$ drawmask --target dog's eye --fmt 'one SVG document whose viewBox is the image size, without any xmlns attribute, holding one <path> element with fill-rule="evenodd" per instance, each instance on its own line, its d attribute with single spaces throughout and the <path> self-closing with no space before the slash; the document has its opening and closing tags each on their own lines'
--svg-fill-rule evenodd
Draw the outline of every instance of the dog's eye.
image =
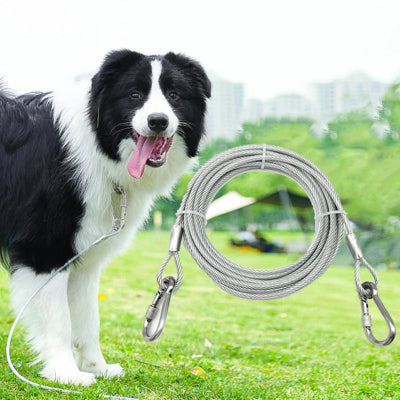
<svg viewBox="0 0 400 400">
<path fill-rule="evenodd" d="M 177 92 L 173 91 L 169 91 L 168 93 L 168 97 L 172 100 L 178 100 L 179 98 L 179 94 Z"/>
<path fill-rule="evenodd" d="M 130 93 L 130 98 L 135 100 L 139 100 L 142 99 L 142 93 L 138 91 L 134 91 Z"/>
</svg>

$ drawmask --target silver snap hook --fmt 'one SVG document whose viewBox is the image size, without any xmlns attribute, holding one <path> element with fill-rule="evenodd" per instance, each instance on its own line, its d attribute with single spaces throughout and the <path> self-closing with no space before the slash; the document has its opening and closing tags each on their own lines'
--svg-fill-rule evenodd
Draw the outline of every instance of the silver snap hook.
<svg viewBox="0 0 400 400">
<path fill-rule="evenodd" d="M 367 281 L 362 283 L 362 286 L 368 294 L 366 295 L 360 295 L 361 306 L 362 314 L 361 319 L 363 328 L 366 336 L 369 341 L 373 344 L 377 346 L 386 346 L 390 344 L 394 339 L 396 335 L 396 329 L 393 321 L 391 317 L 378 295 L 378 290 L 376 284 L 372 282 Z M 378 308 L 386 322 L 388 326 L 389 330 L 387 337 L 383 340 L 377 340 L 371 330 L 372 324 L 372 319 L 370 313 L 369 315 L 368 299 L 373 299 Z"/>
<path fill-rule="evenodd" d="M 151 305 L 149 306 L 145 316 L 142 332 L 143 339 L 148 342 L 154 342 L 158 340 L 165 326 L 171 297 L 176 282 L 173 276 L 167 276 L 163 281 Z"/>
</svg>

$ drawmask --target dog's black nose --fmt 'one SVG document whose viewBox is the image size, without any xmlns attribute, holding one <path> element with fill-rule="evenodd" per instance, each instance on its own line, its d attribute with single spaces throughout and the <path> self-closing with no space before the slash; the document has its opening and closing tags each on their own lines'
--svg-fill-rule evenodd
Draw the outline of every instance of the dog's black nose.
<svg viewBox="0 0 400 400">
<path fill-rule="evenodd" d="M 168 117 L 166 114 L 162 113 L 153 113 L 148 116 L 148 127 L 153 131 L 157 133 L 158 133 L 164 130 L 168 127 L 169 122 Z"/>
</svg>

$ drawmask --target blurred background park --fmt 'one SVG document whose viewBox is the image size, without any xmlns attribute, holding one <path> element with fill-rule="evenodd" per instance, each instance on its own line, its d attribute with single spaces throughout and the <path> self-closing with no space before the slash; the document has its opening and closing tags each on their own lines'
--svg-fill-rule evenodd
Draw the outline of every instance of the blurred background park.
<svg viewBox="0 0 400 400">
<path fill-rule="evenodd" d="M 295 94 L 279 95 L 268 101 L 252 99 L 244 101 L 244 85 L 215 78 L 214 83 L 214 100 L 211 104 L 208 137 L 200 154 L 200 166 L 217 153 L 236 146 L 254 143 L 266 143 L 289 148 L 307 157 L 325 172 L 337 190 L 350 219 L 354 223 L 366 256 L 375 265 L 381 268 L 400 269 L 400 83 L 384 83 L 373 80 L 363 73 L 358 71 L 341 80 L 314 84 L 314 100 Z M 270 173 L 254 172 L 237 177 L 224 186 L 211 210 L 212 214 L 207 226 L 210 230 L 227 232 L 227 239 L 236 237 L 239 231 L 261 231 L 280 247 L 302 250 L 302 243 L 307 242 L 314 229 L 314 216 L 312 207 L 305 194 L 296 183 L 282 176 Z M 147 229 L 170 229 L 175 219 L 175 214 L 192 175 L 188 174 L 181 179 L 171 198 L 157 201 L 153 215 L 146 225 Z M 344 247 L 339 254 L 338 264 L 351 264 L 352 259 Z M 284 241 L 284 231 L 298 233 L 296 241 Z"/>
<path fill-rule="evenodd" d="M 36 2 L 1 1 L 0 75 L 8 86 L 17 92 L 53 90 L 90 79 L 108 50 L 127 47 L 148 54 L 161 54 L 171 50 L 185 53 L 199 60 L 207 70 L 213 85 L 212 98 L 209 104 L 207 135 L 200 153 L 199 166 L 220 151 L 247 143 L 268 143 L 288 148 L 308 158 L 325 172 L 337 190 L 346 211 L 360 233 L 360 240 L 371 262 L 383 268 L 399 269 L 400 265 L 400 97 L 399 6 L 397 1 L 355 1 L 320 2 L 315 0 L 270 2 L 253 0 L 247 2 L 205 1 L 189 10 L 186 2 L 179 0 L 148 2 L 117 0 L 113 3 L 72 0 L 68 3 L 40 0 Z M 227 203 L 238 209 L 208 220 L 209 230 L 225 232 L 227 243 L 246 228 L 260 231 L 274 243 L 302 251 L 313 230 L 313 211 L 296 183 L 277 175 L 251 173 L 236 178 L 225 186 L 218 196 L 229 194 L 222 209 Z M 158 200 L 145 228 L 169 230 L 191 174 L 183 177 L 169 199 Z M 345 250 L 340 253 L 340 264 L 351 262 Z M 297 240 L 284 240 L 285 232 L 297 233 Z"/>
<path fill-rule="evenodd" d="M 400 269 L 400 70 L 398 2 L 353 1 L 321 2 L 314 0 L 299 2 L 288 0 L 276 3 L 253 0 L 245 3 L 207 0 L 190 11 L 182 0 L 158 1 L 152 3 L 118 0 L 112 3 L 72 0 L 68 3 L 40 0 L 36 2 L 0 2 L 0 12 L 4 19 L 0 27 L 1 41 L 0 74 L 5 84 L 18 93 L 29 91 L 63 90 L 67 86 L 90 80 L 107 51 L 125 47 L 149 54 L 161 54 L 171 50 L 185 53 L 199 60 L 208 72 L 213 86 L 207 121 L 207 136 L 202 145 L 199 160 L 199 167 L 217 153 L 235 146 L 252 143 L 265 143 L 286 147 L 308 158 L 324 171 L 334 185 L 357 232 L 366 255 L 372 263 L 380 268 Z M 258 248 L 255 232 L 275 250 L 301 254 L 310 242 L 314 228 L 313 211 L 301 188 L 287 178 L 269 173 L 249 173 L 231 180 L 217 195 L 219 201 L 212 210 L 214 217 L 208 221 L 209 231 L 220 232 L 229 249 L 238 252 Z M 144 230 L 169 230 L 193 172 L 182 178 L 169 199 L 158 199 Z M 353 263 L 346 249 L 341 248 L 336 262 L 344 266 Z M 245 236 L 254 241 L 251 246 L 230 246 Z"/>
</svg>

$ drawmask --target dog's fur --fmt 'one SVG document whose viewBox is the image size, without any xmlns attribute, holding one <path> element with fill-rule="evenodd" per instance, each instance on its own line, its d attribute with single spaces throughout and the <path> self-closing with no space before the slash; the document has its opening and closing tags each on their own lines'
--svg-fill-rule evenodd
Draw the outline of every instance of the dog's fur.
<svg viewBox="0 0 400 400">
<path fill-rule="evenodd" d="M 43 363 L 42 376 L 63 383 L 90 385 L 97 376 L 113 377 L 123 375 L 120 364 L 106 364 L 99 343 L 98 286 L 101 270 L 112 256 L 126 248 L 134 234 L 144 221 L 155 197 L 168 193 L 181 174 L 191 166 L 204 130 L 206 100 L 210 95 L 211 85 L 202 67 L 195 61 L 185 56 L 169 53 L 164 56 L 147 56 L 127 50 L 119 50 L 107 55 L 98 73 L 94 76 L 90 87 L 59 92 L 29 94 L 17 97 L 0 89 L 0 246 L 2 262 L 10 268 L 11 300 L 13 308 L 18 311 L 30 295 L 59 267 L 110 229 L 111 194 L 115 185 L 123 187 L 128 196 L 126 228 L 119 234 L 92 248 L 71 267 L 57 275 L 38 295 L 27 309 L 23 318 L 32 348 L 37 354 L 37 360 Z M 139 156 L 150 141 L 157 142 L 145 167 Z"/>
</svg>

